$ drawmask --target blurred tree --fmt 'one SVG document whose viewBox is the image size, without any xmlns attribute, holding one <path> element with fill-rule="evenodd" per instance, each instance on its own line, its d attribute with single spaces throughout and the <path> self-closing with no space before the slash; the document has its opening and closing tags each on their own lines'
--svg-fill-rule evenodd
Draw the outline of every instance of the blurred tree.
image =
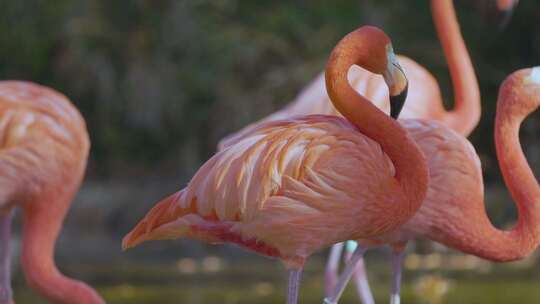
<svg viewBox="0 0 540 304">
<path fill-rule="evenodd" d="M 214 151 L 216 141 L 222 136 L 285 105 L 309 81 L 323 68 L 329 52 L 338 39 L 356 26 L 367 23 L 383 27 L 393 38 L 397 51 L 413 58 L 431 70 L 440 81 L 446 101 L 452 101 L 449 74 L 433 28 L 427 0 L 395 1 L 344 0 L 332 1 L 269 1 L 226 0 L 156 1 L 147 0 L 129 1 L 82 0 L 66 1 L 23 0 L 0 2 L 0 75 L 4 78 L 21 78 L 40 82 L 65 92 L 80 108 L 87 120 L 93 141 L 91 173 L 100 176 L 128 176 L 145 171 L 166 175 L 189 175 Z M 508 27 L 500 32 L 480 18 L 478 8 L 485 10 L 493 1 L 481 0 L 475 9 L 469 1 L 459 0 L 456 4 L 464 35 L 477 70 L 483 95 L 483 119 L 472 139 L 482 158 L 488 182 L 500 181 L 493 150 L 492 131 L 496 94 L 501 80 L 515 69 L 540 64 L 540 3 L 536 1 L 521 1 Z M 539 167 L 540 140 L 536 135 L 540 122 L 536 114 L 524 127 L 523 140 L 534 167 Z"/>
</svg>

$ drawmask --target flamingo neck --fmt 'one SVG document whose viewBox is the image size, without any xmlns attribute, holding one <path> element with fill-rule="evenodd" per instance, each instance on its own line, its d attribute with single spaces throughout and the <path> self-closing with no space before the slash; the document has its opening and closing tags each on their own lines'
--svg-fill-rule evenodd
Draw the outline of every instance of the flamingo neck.
<svg viewBox="0 0 540 304">
<path fill-rule="evenodd" d="M 370 37 L 357 30 L 351 33 L 338 43 L 331 55 L 325 73 L 327 90 L 334 107 L 348 120 L 356 126 L 361 133 L 377 142 L 392 161 L 396 169 L 395 177 L 401 185 L 408 205 L 401 205 L 394 215 L 399 220 L 405 220 L 413 214 L 421 205 L 425 197 L 428 182 L 427 167 L 424 155 L 398 122 L 390 118 L 376 107 L 367 99 L 355 91 L 350 85 L 347 78 L 348 72 L 353 63 L 363 67 L 377 55 L 366 52 L 364 46 L 370 43 Z"/>
<path fill-rule="evenodd" d="M 72 199 L 72 194 L 64 194 L 60 191 L 52 191 L 47 195 L 40 195 L 40 202 L 34 202 L 24 205 L 24 218 L 22 252 L 21 259 L 23 271 L 30 287 L 53 303 L 64 304 L 74 303 L 89 304 L 103 304 L 104 302 L 95 291 L 82 282 L 71 279 L 63 275 L 56 266 L 54 259 L 54 252 L 55 244 L 62 226 L 64 217 Z"/>
<path fill-rule="evenodd" d="M 540 187 L 529 165 L 521 147 L 519 136 L 520 125 L 527 116 L 538 108 L 540 104 L 540 92 L 538 88 L 532 96 L 525 94 L 524 90 L 520 88 L 523 82 L 536 80 L 527 77 L 534 77 L 537 70 L 533 69 L 529 76 L 519 77 L 529 72 L 522 71 L 515 73 L 504 82 L 500 90 L 495 123 L 495 138 L 496 150 L 500 168 L 506 184 L 517 207 L 518 215 L 518 222 L 511 234 L 517 242 L 519 254 L 527 255 L 535 249 L 540 241 Z M 540 87 L 540 79 L 536 82 Z"/>
<path fill-rule="evenodd" d="M 455 233 L 441 233 L 441 236 L 435 236 L 436 240 L 465 252 L 495 261 L 509 261 L 524 258 L 532 252 L 540 242 L 540 186 L 529 166 L 520 145 L 519 134 L 520 125 L 524 119 L 540 105 L 540 79 L 535 80 L 535 71 L 523 70 L 513 74 L 503 83 L 499 95 L 495 123 L 495 142 L 498 161 L 505 182 L 517 207 L 518 215 L 518 222 L 509 232 L 498 229 L 492 225 L 485 212 L 475 215 L 473 219 L 463 222 L 456 220 L 460 225 L 454 228 Z M 537 83 L 536 91 L 525 93 L 531 89 L 523 86 L 525 82 Z M 475 205 L 472 201 L 470 205 Z"/>
<path fill-rule="evenodd" d="M 480 93 L 478 83 L 471 60 L 462 36 L 452 0 L 431 0 L 431 6 L 432 14 L 438 36 L 448 63 L 450 74 L 452 80 L 454 97 L 454 109 L 446 113 L 443 118 L 446 124 L 454 130 L 463 135 L 468 136 L 476 126 L 479 121 L 481 113 L 481 106 Z"/>
</svg>

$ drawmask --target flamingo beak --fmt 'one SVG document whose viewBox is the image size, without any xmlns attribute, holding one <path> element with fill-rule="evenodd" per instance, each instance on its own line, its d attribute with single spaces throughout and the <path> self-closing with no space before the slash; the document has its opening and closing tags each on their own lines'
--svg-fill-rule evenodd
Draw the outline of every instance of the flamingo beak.
<svg viewBox="0 0 540 304">
<path fill-rule="evenodd" d="M 387 51 L 388 57 L 387 64 L 387 68 L 383 76 L 384 79 L 389 89 L 390 103 L 390 114 L 392 118 L 397 119 L 403 107 L 407 97 L 408 89 L 408 81 L 404 72 L 393 52 L 391 46 Z"/>
<path fill-rule="evenodd" d="M 531 71 L 530 75 L 529 75 L 527 80 L 532 83 L 536 84 L 540 84 L 540 66 L 530 69 L 532 70 Z"/>
<path fill-rule="evenodd" d="M 501 0 L 497 1 L 497 9 L 495 13 L 494 20 L 500 29 L 504 29 L 508 24 L 511 19 L 513 12 L 519 1 L 517 0 Z"/>
</svg>

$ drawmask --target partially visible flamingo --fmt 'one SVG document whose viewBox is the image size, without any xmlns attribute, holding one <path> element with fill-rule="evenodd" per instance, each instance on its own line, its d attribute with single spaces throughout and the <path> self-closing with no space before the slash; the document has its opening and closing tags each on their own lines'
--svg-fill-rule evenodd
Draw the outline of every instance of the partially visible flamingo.
<svg viewBox="0 0 540 304">
<path fill-rule="evenodd" d="M 511 12 L 514 7 L 518 4 L 519 0 L 497 0 L 497 7 L 499 11 L 507 12 Z"/>
<path fill-rule="evenodd" d="M 379 29 L 367 26 L 356 30 L 341 40 L 332 53 L 327 68 L 329 90 L 335 93 L 332 100 L 344 117 L 318 115 L 304 116 L 261 124 L 242 139 L 216 154 L 202 166 L 186 187 L 161 201 L 149 212 L 123 240 L 123 248 L 127 249 L 148 240 L 186 237 L 213 243 L 231 242 L 267 256 L 281 259 L 290 271 L 287 304 L 297 303 L 300 276 L 305 260 L 314 252 L 340 241 L 376 236 L 396 228 L 411 217 L 424 199 L 427 186 L 427 170 L 424 157 L 407 133 L 398 123 L 379 110 L 350 87 L 346 79 L 346 72 L 354 63 L 383 76 L 388 84 L 391 96 L 395 96 L 399 107 L 401 94 L 407 91 L 406 79 L 394 56 L 389 38 Z"/>
<path fill-rule="evenodd" d="M 461 33 L 452 0 L 431 0 L 432 14 L 437 34 L 447 61 L 453 86 L 454 100 L 454 109 L 450 111 L 445 111 L 438 82 L 430 72 L 413 60 L 404 56 L 397 56 L 409 80 L 409 88 L 408 99 L 399 118 L 427 118 L 437 120 L 464 135 L 468 136 L 479 122 L 481 110 L 479 89 L 473 66 Z M 222 149 L 251 131 L 255 127 L 262 122 L 288 118 L 297 115 L 319 114 L 334 115 L 339 115 L 329 99 L 324 82 L 324 73 L 321 73 L 285 108 L 243 128 L 239 131 L 224 138 L 218 143 L 218 150 Z M 367 71 L 355 65 L 349 72 L 348 76 L 353 87 L 360 93 L 372 101 L 378 107 L 388 113 L 389 109 L 388 97 L 382 78 Z M 503 8 L 511 9 L 508 4 Z"/>
<path fill-rule="evenodd" d="M 358 241 L 363 245 L 356 250 L 353 256 L 360 257 L 368 246 L 387 243 L 393 247 L 393 286 L 392 303 L 399 303 L 399 283 L 404 245 L 410 240 L 417 237 L 427 238 L 463 252 L 493 261 L 510 261 L 523 258 L 530 254 L 540 243 L 540 186 L 527 163 L 519 142 L 519 128 L 524 118 L 540 106 L 540 66 L 532 69 L 524 69 L 510 75 L 501 86 L 497 106 L 495 129 L 495 139 L 497 156 L 502 174 L 516 204 L 518 212 L 518 222 L 510 231 L 500 230 L 492 225 L 485 211 L 482 174 L 479 160 L 472 146 L 463 138 L 457 134 L 440 138 L 432 137 L 428 134 L 416 133 L 411 134 L 426 155 L 430 172 L 430 184 L 425 202 L 411 220 L 396 231 L 375 239 L 366 239 Z M 355 267 L 356 262 L 353 258 L 346 268 L 335 291 L 324 303 L 336 303 Z M 461 153 L 455 153 L 457 145 L 469 146 Z M 405 126 L 411 122 L 403 121 Z"/>
<path fill-rule="evenodd" d="M 85 123 L 81 115 L 65 96 L 51 89 L 33 83 L 18 81 L 0 81 L 0 304 L 13 304 L 10 280 L 10 227 L 14 208 L 18 206 L 23 210 L 24 218 L 22 241 L 22 268 L 29 286 L 52 303 L 63 304 L 103 304 L 103 300 L 95 291 L 84 283 L 68 278 L 59 272 L 54 261 L 54 247 L 66 213 L 81 182 L 85 169 L 90 145 Z"/>
<path fill-rule="evenodd" d="M 498 14 L 499 24 L 504 27 L 508 22 L 509 21 L 512 14 L 512 12 L 516 5 L 518 4 L 519 0 L 497 0 L 496 5 L 498 10 Z"/>
</svg>

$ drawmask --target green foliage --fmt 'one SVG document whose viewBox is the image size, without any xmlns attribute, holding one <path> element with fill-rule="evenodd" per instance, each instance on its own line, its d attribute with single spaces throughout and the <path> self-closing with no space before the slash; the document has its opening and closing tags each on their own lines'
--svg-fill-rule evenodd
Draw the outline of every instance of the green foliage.
<svg viewBox="0 0 540 304">
<path fill-rule="evenodd" d="M 350 0 L 328 1 L 249 1 L 245 0 L 139 1 L 66 1 L 23 0 L 0 2 L 0 76 L 5 79 L 22 78 L 50 85 L 65 93 L 77 104 L 87 119 L 93 143 L 91 173 L 103 176 L 122 176 L 145 170 L 157 170 L 161 174 L 177 174 L 177 170 L 190 171 L 212 154 L 219 138 L 285 105 L 321 70 L 332 47 L 345 33 L 362 24 L 375 24 L 385 29 L 393 39 L 396 50 L 418 61 L 432 71 L 439 80 L 448 106 L 452 104 L 452 91 L 446 65 L 432 25 L 427 0 L 401 1 L 362 1 Z M 484 98 L 482 123 L 472 137 L 487 166 L 489 180 L 497 174 L 492 148 L 492 124 L 497 87 L 503 78 L 516 69 L 540 63 L 540 26 L 538 22 L 540 5 L 537 1 L 521 1 L 508 28 L 500 32 L 478 15 L 489 10 L 490 0 L 483 0 L 475 7 L 463 1 L 456 1 L 463 32 L 477 70 Z M 524 133 L 531 149 L 539 149 L 538 140 L 530 140 L 534 132 Z M 539 160 L 531 160 L 538 167 Z"/>
</svg>

